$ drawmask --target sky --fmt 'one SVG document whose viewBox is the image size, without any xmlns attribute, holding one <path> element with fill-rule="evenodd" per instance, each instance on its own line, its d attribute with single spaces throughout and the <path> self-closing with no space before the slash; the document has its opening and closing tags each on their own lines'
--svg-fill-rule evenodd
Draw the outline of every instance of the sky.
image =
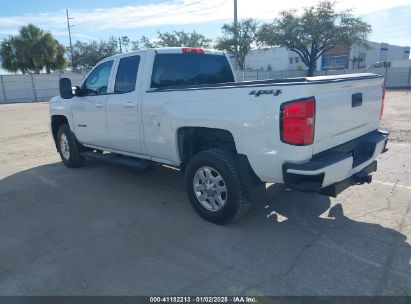
<svg viewBox="0 0 411 304">
<path fill-rule="evenodd" d="M 0 40 L 17 33 L 19 27 L 28 23 L 33 23 L 51 32 L 63 45 L 69 45 L 65 8 L 69 10 L 72 26 L 72 39 L 84 41 L 106 39 L 110 36 L 121 36 L 126 35 L 132 40 L 137 40 L 143 35 L 154 38 L 157 30 L 163 31 L 180 30 L 190 31 L 194 30 L 210 38 L 215 38 L 221 35 L 221 24 L 232 21 L 233 15 L 233 0 L 98 0 L 21 0 L 13 1 L 0 0 Z M 411 0 L 337 0 L 337 9 L 354 9 L 353 13 L 371 24 L 373 31 L 369 37 L 371 41 L 407 46 L 411 45 Z M 285 1 L 265 0 L 238 0 L 238 18 L 255 18 L 262 22 L 271 20 L 276 17 L 281 10 L 317 4 L 318 0 L 289 0 Z"/>
</svg>

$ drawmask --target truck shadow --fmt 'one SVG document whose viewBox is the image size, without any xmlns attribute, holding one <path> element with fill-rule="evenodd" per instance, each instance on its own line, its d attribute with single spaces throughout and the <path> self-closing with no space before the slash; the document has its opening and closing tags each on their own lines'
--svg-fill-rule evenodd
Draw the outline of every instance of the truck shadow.
<svg viewBox="0 0 411 304">
<path fill-rule="evenodd" d="M 0 294 L 34 293 L 39 294 L 222 294 L 252 293 L 285 295 L 328 294 L 362 295 L 373 294 L 411 294 L 411 247 L 406 241 L 406 236 L 396 230 L 379 225 L 360 221 L 345 215 L 343 205 L 332 201 L 328 197 L 289 190 L 280 185 L 271 185 L 266 188 L 259 188 L 254 197 L 255 205 L 252 211 L 246 218 L 227 226 L 219 226 L 206 222 L 197 216 L 190 206 L 184 190 L 183 178 L 179 171 L 159 166 L 147 173 L 140 173 L 132 169 L 91 160 L 85 167 L 70 171 L 60 163 L 41 166 L 16 173 L 0 180 L 0 260 L 5 270 L 0 288 Z M 77 282 L 80 278 L 89 283 L 87 288 Z M 143 271 L 151 272 L 149 276 L 138 276 Z M 112 285 L 104 281 L 108 276 Z M 12 281 L 17 279 L 19 288 Z"/>
</svg>

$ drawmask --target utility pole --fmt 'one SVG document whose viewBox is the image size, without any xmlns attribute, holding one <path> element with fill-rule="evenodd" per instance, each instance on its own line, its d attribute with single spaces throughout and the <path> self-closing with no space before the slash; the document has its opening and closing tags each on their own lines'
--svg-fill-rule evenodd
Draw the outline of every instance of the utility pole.
<svg viewBox="0 0 411 304">
<path fill-rule="evenodd" d="M 70 25 L 70 20 L 75 18 L 70 18 L 69 16 L 68 9 L 66 9 L 67 26 L 69 35 L 69 39 L 70 49 L 71 58 L 72 70 L 74 69 L 73 50 L 72 43 L 71 33 L 71 29 L 72 25 Z"/>
<path fill-rule="evenodd" d="M 238 21 L 237 16 L 237 0 L 234 0 L 234 24 L 237 25 L 237 19 Z"/>
<path fill-rule="evenodd" d="M 238 26 L 237 9 L 237 0 L 234 0 L 234 26 L 235 30 L 234 34 L 235 44 L 235 50 L 236 54 L 234 55 L 238 57 Z"/>
</svg>

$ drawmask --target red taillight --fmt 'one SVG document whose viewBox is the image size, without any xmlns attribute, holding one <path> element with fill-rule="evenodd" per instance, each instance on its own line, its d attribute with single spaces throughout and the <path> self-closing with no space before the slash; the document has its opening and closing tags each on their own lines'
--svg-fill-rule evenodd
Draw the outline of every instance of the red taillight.
<svg viewBox="0 0 411 304">
<path fill-rule="evenodd" d="M 204 54 L 204 50 L 201 48 L 182 48 L 182 52 L 185 53 L 189 53 Z"/>
<path fill-rule="evenodd" d="M 281 129 L 281 139 L 283 142 L 295 145 L 308 145 L 312 144 L 314 139 L 315 117 L 315 100 L 313 96 L 309 98 L 285 103 L 281 107 L 280 127 Z"/>
<path fill-rule="evenodd" d="M 386 91 L 384 86 L 383 85 L 382 92 L 382 101 L 381 105 L 380 118 L 381 119 L 383 114 L 384 108 L 385 97 Z"/>
</svg>

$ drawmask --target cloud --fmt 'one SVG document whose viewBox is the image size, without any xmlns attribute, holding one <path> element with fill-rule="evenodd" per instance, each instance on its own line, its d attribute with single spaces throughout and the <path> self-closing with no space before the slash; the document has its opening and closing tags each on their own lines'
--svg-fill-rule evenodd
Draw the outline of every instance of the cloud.
<svg viewBox="0 0 411 304">
<path fill-rule="evenodd" d="M 158 3 L 125 6 L 87 10 L 76 9 L 70 10 L 70 15 L 75 18 L 73 22 L 75 26 L 73 36 L 83 39 L 92 39 L 96 36 L 100 36 L 102 31 L 133 29 L 147 27 L 198 24 L 210 22 L 225 22 L 233 19 L 233 0 L 169 0 Z M 67 28 L 64 9 L 59 11 L 13 16 L 0 17 L 0 34 L 15 34 L 19 27 L 28 23 L 33 23 L 58 35 L 65 35 Z M 262 0 L 238 0 L 238 10 L 240 18 L 255 18 L 263 20 L 273 19 L 281 10 L 317 4 L 318 0 L 292 0 L 284 1 Z M 371 1 L 345 0 L 338 0 L 337 5 L 339 9 L 355 8 L 355 14 L 367 14 L 403 5 L 409 5 L 409 0 Z"/>
<path fill-rule="evenodd" d="M 372 25 L 373 31 L 369 38 L 373 41 L 387 42 L 392 44 L 403 45 L 405 46 L 410 44 L 411 28 L 411 21 L 409 17 L 411 14 L 411 5 L 407 5 L 409 6 L 405 6 L 383 10 L 373 13 L 363 15 L 364 19 Z"/>
</svg>

